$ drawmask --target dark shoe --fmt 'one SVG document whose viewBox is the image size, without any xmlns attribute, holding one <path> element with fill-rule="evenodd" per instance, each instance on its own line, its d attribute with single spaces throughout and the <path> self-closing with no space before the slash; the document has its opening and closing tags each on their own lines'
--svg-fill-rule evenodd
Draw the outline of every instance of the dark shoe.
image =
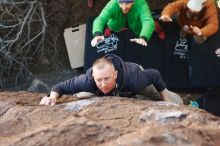
<svg viewBox="0 0 220 146">
<path fill-rule="evenodd" d="M 87 3 L 89 8 L 92 8 L 94 4 L 94 1 L 92 0 L 88 0 Z"/>
</svg>

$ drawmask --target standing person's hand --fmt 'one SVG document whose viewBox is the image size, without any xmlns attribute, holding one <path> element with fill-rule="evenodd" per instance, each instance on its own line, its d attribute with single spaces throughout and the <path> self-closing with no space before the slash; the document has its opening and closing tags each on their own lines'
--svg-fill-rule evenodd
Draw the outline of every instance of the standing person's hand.
<svg viewBox="0 0 220 146">
<path fill-rule="evenodd" d="M 215 52 L 215 54 L 218 56 L 216 57 L 220 57 L 220 48 L 218 48 Z"/>
<path fill-rule="evenodd" d="M 91 46 L 94 47 L 96 46 L 98 42 L 104 40 L 104 36 L 96 36 L 92 39 L 91 44 Z"/>
<path fill-rule="evenodd" d="M 51 92 L 49 98 L 48 96 L 44 96 L 41 100 L 39 104 L 40 105 L 51 105 L 52 106 L 56 104 L 56 100 L 58 96 L 59 97 L 58 93 L 54 92 Z"/>
<path fill-rule="evenodd" d="M 147 42 L 142 38 L 133 38 L 135 39 L 130 39 L 131 42 L 134 42 L 141 45 L 146 46 L 147 46 Z"/>
<path fill-rule="evenodd" d="M 172 22 L 172 20 L 170 16 L 166 15 L 163 15 L 158 19 L 164 22 Z"/>
<path fill-rule="evenodd" d="M 203 35 L 201 29 L 195 26 L 193 26 L 191 25 L 190 27 L 195 34 L 199 36 L 202 36 Z"/>
</svg>

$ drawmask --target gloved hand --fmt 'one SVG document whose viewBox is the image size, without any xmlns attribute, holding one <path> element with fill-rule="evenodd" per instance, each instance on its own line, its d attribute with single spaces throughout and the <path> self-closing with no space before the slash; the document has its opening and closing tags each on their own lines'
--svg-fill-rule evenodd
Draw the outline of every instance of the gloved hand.
<svg viewBox="0 0 220 146">
<path fill-rule="evenodd" d="M 135 39 L 130 39 L 131 42 L 134 42 L 141 45 L 146 46 L 147 46 L 147 42 L 142 38 L 133 38 Z"/>
<path fill-rule="evenodd" d="M 104 40 L 104 36 L 95 36 L 91 42 L 91 46 L 94 47 L 96 46 L 99 41 L 103 41 Z"/>
<path fill-rule="evenodd" d="M 39 105 L 51 105 L 52 106 L 56 104 L 56 98 L 52 98 L 47 96 L 44 96 L 41 100 Z"/>
</svg>

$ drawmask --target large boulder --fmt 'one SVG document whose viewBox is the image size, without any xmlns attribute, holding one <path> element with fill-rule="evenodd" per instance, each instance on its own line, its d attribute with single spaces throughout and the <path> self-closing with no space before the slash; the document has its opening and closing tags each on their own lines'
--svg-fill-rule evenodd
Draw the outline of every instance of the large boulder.
<svg viewBox="0 0 220 146">
<path fill-rule="evenodd" d="M 220 145 L 220 118 L 212 115 L 203 110 L 198 109 L 186 106 L 182 106 L 160 101 L 156 102 L 145 100 L 131 98 L 111 97 L 95 97 L 88 99 L 78 99 L 73 96 L 65 96 L 59 99 L 57 105 L 53 106 L 39 106 L 40 99 L 45 94 L 36 94 L 25 92 L 15 92 L 1 91 L 0 96 L 0 145 L 9 146 L 9 145 L 18 146 L 42 145 L 65 146 L 107 145 L 112 146 L 146 146 L 144 145 L 153 146 L 216 146 Z"/>
</svg>

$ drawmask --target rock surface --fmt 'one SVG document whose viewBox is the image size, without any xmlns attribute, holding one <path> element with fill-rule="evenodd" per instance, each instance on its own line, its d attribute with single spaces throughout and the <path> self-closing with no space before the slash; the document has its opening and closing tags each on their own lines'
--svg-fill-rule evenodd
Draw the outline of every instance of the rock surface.
<svg viewBox="0 0 220 146">
<path fill-rule="evenodd" d="M 164 102 L 156 102 L 131 98 L 109 97 L 96 97 L 89 99 L 78 99 L 72 96 L 64 96 L 58 100 L 57 106 L 39 106 L 38 104 L 42 96 L 46 94 L 35 94 L 28 92 L 18 92 L 0 91 L 0 145 L 9 146 L 9 145 L 18 146 L 35 146 L 39 145 L 68 146 L 85 146 L 89 145 L 112 146 L 194 146 L 220 146 L 220 118 L 212 115 L 202 110 Z"/>
</svg>

